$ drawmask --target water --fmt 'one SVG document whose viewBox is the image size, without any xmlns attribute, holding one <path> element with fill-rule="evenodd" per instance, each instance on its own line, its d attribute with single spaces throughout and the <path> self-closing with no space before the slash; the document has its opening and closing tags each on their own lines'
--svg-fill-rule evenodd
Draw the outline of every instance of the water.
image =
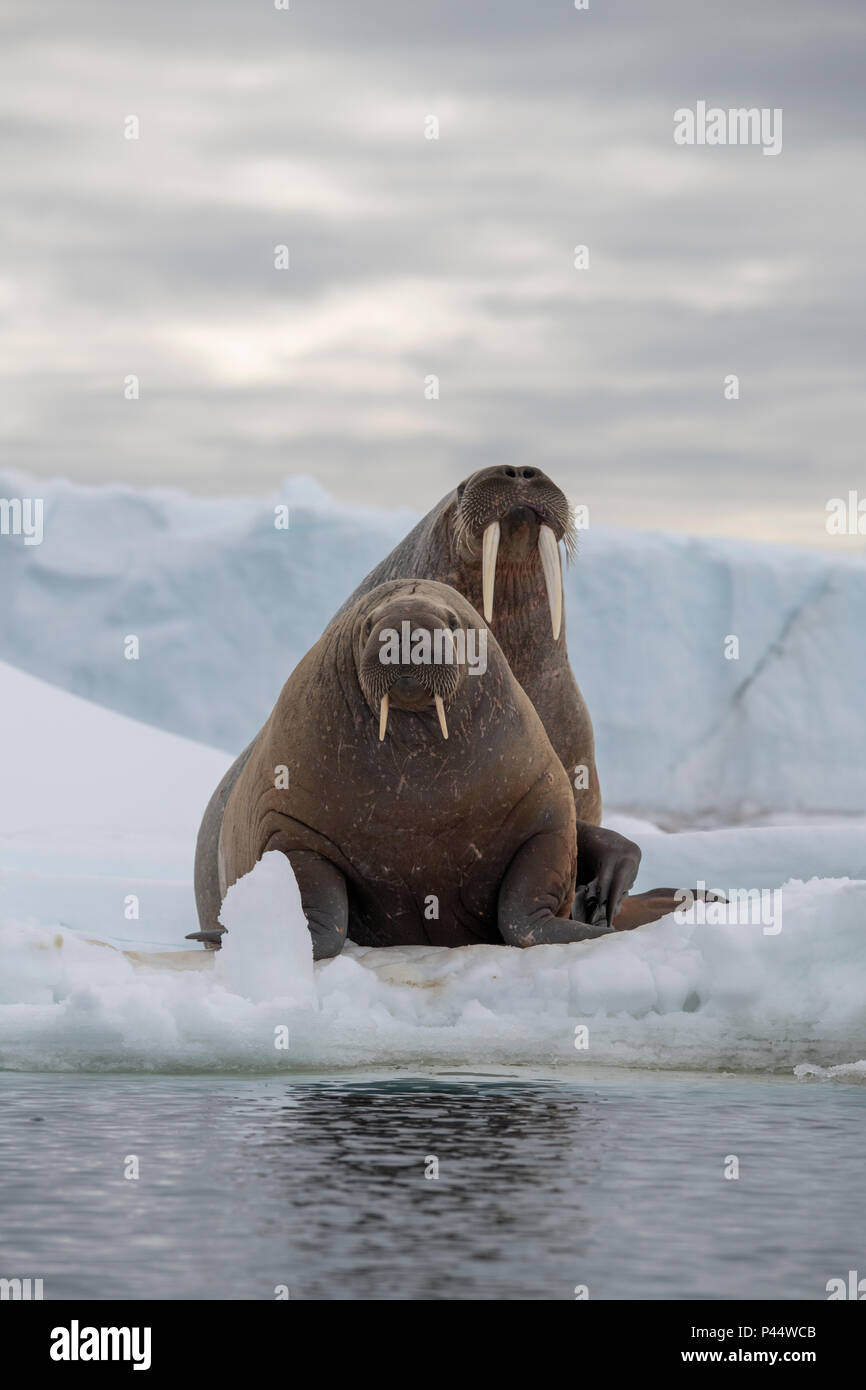
<svg viewBox="0 0 866 1390">
<path fill-rule="evenodd" d="M 736 1077 L 628 1074 L 577 1081 L 458 1074 L 334 1079 L 20 1075 L 0 1074 L 0 1276 L 44 1278 L 45 1298 L 272 1299 L 277 1285 L 287 1285 L 292 1299 L 573 1299 L 576 1284 L 588 1285 L 591 1299 L 824 1298 L 827 1279 L 866 1268 L 866 1193 L 862 1179 L 866 1090 L 864 1086 Z M 122 1176 L 127 1155 L 139 1156 L 139 1180 Z M 722 1177 L 727 1155 L 739 1158 L 739 1180 Z M 439 1180 L 423 1177 L 429 1156 L 439 1158 Z"/>
</svg>

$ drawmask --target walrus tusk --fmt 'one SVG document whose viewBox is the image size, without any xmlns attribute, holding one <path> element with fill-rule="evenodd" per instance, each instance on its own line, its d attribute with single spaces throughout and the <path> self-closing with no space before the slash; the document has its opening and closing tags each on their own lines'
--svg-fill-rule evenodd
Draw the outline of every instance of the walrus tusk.
<svg viewBox="0 0 866 1390">
<path fill-rule="evenodd" d="M 447 740 L 449 736 L 446 720 L 443 700 L 441 696 L 436 693 L 434 700 L 442 734 L 444 739 Z"/>
<path fill-rule="evenodd" d="M 493 613 L 493 597 L 497 556 L 500 539 L 501 528 L 499 521 L 493 521 L 484 530 L 482 552 L 482 573 L 483 611 L 486 622 L 491 622 Z"/>
<path fill-rule="evenodd" d="M 389 696 L 387 693 L 381 698 L 380 711 L 379 738 L 380 742 L 384 740 L 387 728 L 389 709 Z"/>
<path fill-rule="evenodd" d="M 562 617 L 562 584 L 560 558 L 556 539 L 551 528 L 544 524 L 539 527 L 538 548 L 541 560 L 551 615 L 553 638 L 557 640 L 560 633 Z"/>
</svg>

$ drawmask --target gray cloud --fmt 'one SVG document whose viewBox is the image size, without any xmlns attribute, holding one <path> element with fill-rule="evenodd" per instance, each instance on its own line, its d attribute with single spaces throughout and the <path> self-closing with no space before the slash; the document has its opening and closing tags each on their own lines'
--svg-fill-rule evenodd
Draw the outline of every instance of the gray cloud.
<svg viewBox="0 0 866 1390">
<path fill-rule="evenodd" d="M 863 483 L 864 207 L 863 67 L 866 20 L 858 3 L 735 3 L 713 10 L 678 0 L 648 6 L 593 0 L 587 14 L 560 3 L 323 4 L 294 0 L 288 14 L 250 3 L 27 5 L 5 7 L 0 125 L 7 185 L 0 219 L 3 404 L 0 443 L 7 464 L 42 473 L 218 492 L 267 492 L 288 474 L 311 473 L 340 497 L 424 508 L 461 475 L 491 461 L 533 458 L 606 523 L 753 534 L 823 545 L 825 499 Z M 784 151 L 774 159 L 753 148 L 677 148 L 672 142 L 673 110 L 696 101 L 784 108 Z M 725 402 L 721 382 L 730 371 L 741 376 L 741 400 Z M 273 269 L 274 244 L 290 246 L 291 270 Z M 141 377 L 141 400 L 122 399 L 126 374 Z M 123 118 L 140 116 L 141 140 L 123 140 Z M 575 244 L 590 245 L 590 270 L 573 269 Z M 440 400 L 424 400 L 423 379 L 440 376 Z M 441 120 L 439 141 L 423 139 L 429 113 Z"/>
</svg>

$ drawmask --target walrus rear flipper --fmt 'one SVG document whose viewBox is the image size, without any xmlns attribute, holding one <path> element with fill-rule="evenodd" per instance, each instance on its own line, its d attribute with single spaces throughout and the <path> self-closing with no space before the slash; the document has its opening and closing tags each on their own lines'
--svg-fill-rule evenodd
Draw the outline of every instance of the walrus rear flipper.
<svg viewBox="0 0 866 1390">
<path fill-rule="evenodd" d="M 617 931 L 626 931 L 658 920 L 662 917 L 689 906 L 689 893 L 693 899 L 699 898 L 705 901 L 727 902 L 719 895 L 708 891 L 665 888 L 659 888 L 635 895 L 623 897 L 612 928 Z"/>
<path fill-rule="evenodd" d="M 659 920 L 663 917 L 689 906 L 689 896 L 707 901 L 727 901 L 721 896 L 708 891 L 665 888 L 658 888 L 634 895 L 627 894 L 622 897 L 612 925 L 608 925 L 605 910 L 586 888 L 578 887 L 573 903 L 571 915 L 574 924 L 581 924 L 583 934 L 573 936 L 574 940 L 594 939 L 613 931 L 628 931 Z"/>
<path fill-rule="evenodd" d="M 186 939 L 201 941 L 209 951 L 221 948 L 221 936 L 225 931 L 218 919 L 223 897 L 219 869 L 219 841 L 224 811 L 228 798 L 254 747 L 255 739 L 239 756 L 226 773 L 211 797 L 204 814 L 197 838 L 194 873 L 195 896 L 200 928 L 199 932 L 189 934 Z"/>
<path fill-rule="evenodd" d="M 211 930 L 206 930 L 187 934 L 184 939 L 197 941 L 201 942 L 207 950 L 216 950 L 221 949 L 221 936 L 226 933 L 226 928 L 221 927 Z"/>
</svg>

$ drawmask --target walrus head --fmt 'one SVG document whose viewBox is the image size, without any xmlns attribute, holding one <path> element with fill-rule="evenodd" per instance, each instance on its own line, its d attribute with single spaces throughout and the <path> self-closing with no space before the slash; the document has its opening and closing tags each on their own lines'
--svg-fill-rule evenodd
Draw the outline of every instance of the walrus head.
<svg viewBox="0 0 866 1390">
<path fill-rule="evenodd" d="M 379 738 L 385 740 L 390 707 L 419 714 L 434 705 L 443 738 L 448 739 L 446 707 L 454 700 L 466 677 L 466 662 L 460 660 L 461 636 L 465 639 L 473 611 L 457 592 L 439 584 L 406 581 L 390 583 L 372 591 L 358 607 L 355 638 L 358 679 L 365 698 L 372 710 L 379 714 Z"/>
<path fill-rule="evenodd" d="M 539 468 L 509 466 L 492 466 L 475 473 L 457 487 L 454 520 L 454 543 L 461 562 L 481 564 L 484 618 L 492 621 L 494 588 L 497 565 L 528 569 L 540 560 L 547 592 L 554 640 L 558 639 L 562 620 L 562 583 L 558 543 L 563 541 L 568 559 L 573 557 L 576 541 L 572 510 L 564 494 Z"/>
</svg>

